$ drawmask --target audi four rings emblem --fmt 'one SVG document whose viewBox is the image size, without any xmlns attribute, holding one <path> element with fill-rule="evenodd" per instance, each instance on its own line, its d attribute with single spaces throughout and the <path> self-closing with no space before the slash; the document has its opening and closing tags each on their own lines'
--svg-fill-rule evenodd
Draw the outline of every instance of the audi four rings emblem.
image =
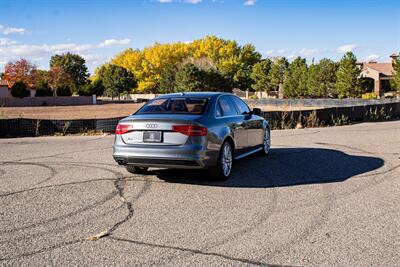
<svg viewBox="0 0 400 267">
<path fill-rule="evenodd" d="M 158 127 L 158 125 L 156 124 L 146 124 L 145 127 L 148 128 L 154 129 Z"/>
</svg>

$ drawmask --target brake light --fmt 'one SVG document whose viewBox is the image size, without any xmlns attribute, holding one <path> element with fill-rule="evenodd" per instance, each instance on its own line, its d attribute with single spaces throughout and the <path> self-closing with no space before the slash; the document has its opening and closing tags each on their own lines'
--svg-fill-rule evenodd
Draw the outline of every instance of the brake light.
<svg viewBox="0 0 400 267">
<path fill-rule="evenodd" d="M 118 124 L 115 131 L 115 134 L 121 135 L 122 134 L 129 133 L 127 132 L 133 131 L 133 125 L 125 124 Z"/>
<path fill-rule="evenodd" d="M 190 125 L 176 125 L 172 127 L 172 129 L 173 131 L 181 133 L 188 136 L 206 136 L 207 134 L 207 129 L 206 127 Z"/>
</svg>

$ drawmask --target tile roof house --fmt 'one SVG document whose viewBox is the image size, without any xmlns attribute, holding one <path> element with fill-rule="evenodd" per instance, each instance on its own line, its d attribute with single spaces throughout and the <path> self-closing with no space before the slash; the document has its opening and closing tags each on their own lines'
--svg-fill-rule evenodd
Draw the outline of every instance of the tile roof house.
<svg viewBox="0 0 400 267">
<path fill-rule="evenodd" d="M 8 82 L 10 81 L 0 79 L 0 98 L 7 98 L 12 97 L 11 92 L 11 88 L 13 84 L 14 83 Z M 26 88 L 30 91 L 30 97 L 35 97 L 36 93 L 36 91 L 34 88 L 30 87 Z"/>
<path fill-rule="evenodd" d="M 396 60 L 399 56 L 399 54 L 394 53 L 390 56 L 393 60 L 389 63 L 379 63 L 375 61 L 372 61 L 364 63 L 360 63 L 361 69 L 361 75 L 365 80 L 370 82 L 371 86 L 371 90 L 373 90 L 378 96 L 382 96 L 385 92 L 390 91 L 390 79 L 394 72 L 394 65 Z"/>
<path fill-rule="evenodd" d="M 0 80 L 0 98 L 6 98 L 11 97 L 11 95 L 10 90 L 11 86 L 9 82 L 5 80 Z"/>
</svg>

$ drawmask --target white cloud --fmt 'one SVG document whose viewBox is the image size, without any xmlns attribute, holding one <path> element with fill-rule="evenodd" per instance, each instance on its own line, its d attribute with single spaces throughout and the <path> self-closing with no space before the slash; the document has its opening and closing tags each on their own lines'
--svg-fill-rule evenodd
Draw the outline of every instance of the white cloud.
<svg viewBox="0 0 400 267">
<path fill-rule="evenodd" d="M 201 3 L 203 1 L 201 0 L 157 0 L 158 2 L 163 4 L 176 2 L 177 3 L 195 4 Z"/>
<path fill-rule="evenodd" d="M 0 46 L 4 46 L 16 44 L 17 42 L 8 38 L 0 38 Z"/>
<path fill-rule="evenodd" d="M 299 55 L 307 57 L 317 55 L 327 51 L 326 49 L 308 49 L 304 48 L 298 51 L 298 53 Z"/>
<path fill-rule="evenodd" d="M 268 52 L 267 50 L 265 54 L 268 56 L 270 56 L 274 54 L 274 50 L 268 50 Z"/>
<path fill-rule="evenodd" d="M 373 54 L 371 54 L 367 56 L 366 59 L 369 60 L 374 60 L 379 58 L 379 55 Z"/>
<path fill-rule="evenodd" d="M 27 30 L 23 28 L 19 28 L 13 27 L 8 26 L 0 25 L 0 34 L 8 35 L 9 34 L 23 34 L 27 33 Z"/>
<path fill-rule="evenodd" d="M 108 39 L 98 45 L 100 47 L 106 47 L 120 45 L 125 45 L 129 44 L 131 40 L 128 38 L 124 38 L 126 39 L 119 39 L 121 40 L 113 39 Z"/>
<path fill-rule="evenodd" d="M 5 62 L 16 60 L 22 57 L 32 61 L 47 61 L 52 55 L 70 52 L 78 54 L 82 56 L 87 60 L 88 64 L 97 65 L 101 64 L 109 59 L 99 51 L 113 46 L 126 45 L 130 43 L 130 39 L 107 39 L 100 43 L 92 44 L 80 44 L 71 42 L 48 45 L 49 44 L 42 44 L 36 45 L 19 43 L 13 40 L 6 38 L 0 38 L 0 62 L 4 62 L 0 66 L 5 64 Z"/>
<path fill-rule="evenodd" d="M 338 53 L 342 53 L 351 52 L 355 50 L 357 47 L 358 49 L 358 45 L 354 44 L 347 44 L 340 46 L 336 48 L 336 52 Z"/>
<path fill-rule="evenodd" d="M 276 51 L 278 54 L 282 54 L 286 52 L 286 50 L 284 49 L 280 49 Z"/>
<path fill-rule="evenodd" d="M 245 0 L 244 3 L 245 6 L 251 6 L 255 5 L 255 4 L 257 0 Z"/>
</svg>

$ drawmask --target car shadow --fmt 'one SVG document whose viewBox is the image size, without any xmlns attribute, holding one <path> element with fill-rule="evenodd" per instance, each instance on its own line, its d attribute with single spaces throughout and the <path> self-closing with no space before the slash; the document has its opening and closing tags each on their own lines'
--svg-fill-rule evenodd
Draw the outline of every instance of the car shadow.
<svg viewBox="0 0 400 267">
<path fill-rule="evenodd" d="M 161 170 L 149 171 L 160 179 L 170 183 L 175 183 L 229 187 L 253 187 L 257 188 L 291 186 L 310 184 L 335 183 L 344 181 L 358 175 L 378 169 L 384 164 L 384 160 L 376 157 L 350 155 L 338 150 L 318 148 L 274 148 L 268 157 L 250 156 L 240 160 L 235 161 L 234 169 L 231 178 L 226 181 L 218 181 L 212 178 L 208 171 L 188 170 Z"/>
</svg>

